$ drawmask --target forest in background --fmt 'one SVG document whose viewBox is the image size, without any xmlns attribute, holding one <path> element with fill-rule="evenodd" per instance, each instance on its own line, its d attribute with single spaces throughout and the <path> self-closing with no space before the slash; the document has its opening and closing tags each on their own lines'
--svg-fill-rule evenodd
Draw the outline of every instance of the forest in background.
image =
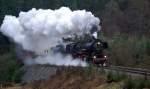
<svg viewBox="0 0 150 89">
<path fill-rule="evenodd" d="M 149 13 L 150 7 L 150 1 L 148 0 L 0 0 L 0 13 L 1 11 L 0 18 L 0 22 L 1 24 L 5 15 L 13 15 L 18 16 L 19 12 L 22 11 L 27 11 L 31 9 L 31 8 L 35 8 L 40 9 L 38 8 L 47 9 L 56 9 L 62 7 L 60 6 L 65 6 L 69 7 L 73 10 L 82 9 L 86 9 L 87 11 L 91 11 L 93 14 L 101 19 L 102 29 L 104 30 L 103 32 L 108 36 L 118 35 L 126 33 L 129 35 L 147 35 L 150 33 L 149 29 L 150 25 L 149 20 L 150 22 L 150 11 Z"/>
<path fill-rule="evenodd" d="M 65 6 L 69 7 L 73 10 L 81 9 L 85 9 L 92 12 L 93 14 L 101 19 L 102 33 L 103 38 L 109 43 L 109 48 L 107 51 L 109 59 L 109 63 L 113 65 L 127 66 L 145 68 L 150 69 L 150 37 L 150 5 L 150 1 L 148 0 L 0 0 L 0 23 L 1 25 L 5 15 L 11 15 L 18 16 L 19 12 L 22 11 L 27 11 L 31 9 L 31 8 L 54 9 L 60 8 L 61 6 Z M 14 81 L 14 77 L 16 76 L 16 72 L 20 66 L 14 52 L 14 47 L 13 43 L 9 41 L 9 39 L 0 33 L 0 72 L 5 74 L 0 74 L 0 83 L 3 82 Z M 4 80 L 6 81 L 1 81 Z"/>
</svg>

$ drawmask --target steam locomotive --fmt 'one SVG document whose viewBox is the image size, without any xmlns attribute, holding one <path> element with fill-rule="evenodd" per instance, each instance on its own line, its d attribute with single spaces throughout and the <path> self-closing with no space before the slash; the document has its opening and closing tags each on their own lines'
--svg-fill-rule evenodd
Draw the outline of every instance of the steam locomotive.
<svg viewBox="0 0 150 89">
<path fill-rule="evenodd" d="M 71 56 L 76 59 L 76 58 L 81 59 L 81 60 L 86 61 L 93 64 L 102 66 L 106 66 L 107 58 L 106 54 L 104 52 L 105 49 L 109 47 L 108 46 L 107 42 L 105 42 L 99 39 L 92 39 L 91 41 L 87 42 L 73 42 L 66 45 L 65 47 L 61 45 L 58 45 L 54 48 L 56 49 L 60 51 L 61 51 L 61 53 L 69 54 L 73 55 Z"/>
</svg>

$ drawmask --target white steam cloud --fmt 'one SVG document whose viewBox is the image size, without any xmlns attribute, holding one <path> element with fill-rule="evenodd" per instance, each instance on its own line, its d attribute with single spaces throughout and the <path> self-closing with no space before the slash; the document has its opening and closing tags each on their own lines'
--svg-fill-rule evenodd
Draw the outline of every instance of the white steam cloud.
<svg viewBox="0 0 150 89">
<path fill-rule="evenodd" d="M 45 50 L 49 49 L 52 47 L 56 46 L 61 40 L 62 42 L 62 37 L 67 37 L 71 35 L 76 34 L 81 35 L 85 33 L 89 33 L 93 26 L 96 26 L 98 31 L 99 29 L 100 31 L 100 25 L 99 27 L 100 20 L 91 13 L 84 10 L 79 10 L 73 11 L 66 7 L 61 7 L 61 8 L 56 10 L 46 9 L 47 10 L 40 9 L 36 10 L 35 8 L 32 9 L 27 12 L 20 12 L 18 17 L 13 16 L 9 15 L 6 15 L 4 19 L 3 23 L 0 30 L 3 34 L 9 37 L 16 43 L 22 46 L 24 50 L 28 50 L 36 53 L 37 55 Z M 50 58 L 49 59 L 45 56 L 44 58 L 49 60 L 47 61 L 48 62 L 53 64 L 57 64 L 57 63 L 50 61 L 53 60 L 54 62 L 54 59 L 58 60 L 58 59 L 62 61 L 63 59 L 58 58 L 54 57 L 51 57 L 51 55 L 49 56 Z M 41 56 L 34 60 L 42 60 Z M 72 60 L 72 58 L 66 58 L 68 59 Z M 61 62 L 60 64 L 66 64 L 62 62 Z M 45 62 L 40 62 L 44 64 Z"/>
<path fill-rule="evenodd" d="M 58 54 L 43 56 L 45 57 L 40 57 L 36 58 L 35 63 L 40 64 L 44 64 L 51 63 L 53 65 L 63 65 L 70 66 L 68 65 L 79 66 L 86 66 L 87 65 L 86 62 L 84 62 L 79 59 L 73 59 L 70 55 L 64 56 L 61 55 L 63 54 L 59 54 L 58 52 Z M 64 60 L 59 60 L 62 59 Z"/>
</svg>

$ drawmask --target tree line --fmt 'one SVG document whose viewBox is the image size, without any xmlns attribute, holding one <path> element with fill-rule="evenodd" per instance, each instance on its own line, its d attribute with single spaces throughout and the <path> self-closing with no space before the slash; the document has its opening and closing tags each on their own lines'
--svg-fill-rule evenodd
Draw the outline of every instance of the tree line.
<svg viewBox="0 0 150 89">
<path fill-rule="evenodd" d="M 150 1 L 148 0 L 0 0 L 0 23 L 1 25 L 5 15 L 11 15 L 18 16 L 19 12 L 22 11 L 27 11 L 31 9 L 31 8 L 35 8 L 40 9 L 38 8 L 47 9 L 57 9 L 61 7 L 62 6 L 70 7 L 73 10 L 81 9 L 85 9 L 92 12 L 93 14 L 101 19 L 102 31 L 104 35 L 111 38 L 116 35 L 119 36 L 117 35 L 138 36 L 145 36 L 149 38 L 150 30 L 149 31 L 150 25 Z M 3 38 L 5 38 L 0 32 L 0 42 L 4 41 L 5 39 Z"/>
</svg>

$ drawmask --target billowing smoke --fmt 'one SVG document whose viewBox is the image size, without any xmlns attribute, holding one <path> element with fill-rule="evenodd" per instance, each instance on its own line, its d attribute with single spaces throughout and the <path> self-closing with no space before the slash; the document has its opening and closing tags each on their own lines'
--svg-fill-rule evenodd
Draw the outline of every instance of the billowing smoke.
<svg viewBox="0 0 150 89">
<path fill-rule="evenodd" d="M 99 27 L 100 20 L 91 13 L 84 10 L 79 10 L 73 11 L 66 7 L 60 7 L 62 8 L 56 10 L 46 9 L 40 9 L 36 10 L 35 8 L 32 9 L 27 12 L 20 12 L 18 17 L 13 16 L 9 15 L 6 15 L 4 19 L 3 23 L 0 30 L 3 34 L 7 36 L 16 43 L 22 46 L 23 49 L 26 50 L 34 52 L 37 55 L 39 55 L 46 50 L 57 45 L 61 42 L 63 37 L 68 37 L 74 34 L 81 35 L 86 33 L 90 33 L 90 32 L 93 27 L 93 26 L 97 28 L 97 30 L 100 30 L 100 25 Z M 65 65 L 73 64 L 74 62 L 71 57 L 68 56 L 66 57 L 65 58 L 60 56 L 60 54 L 56 54 L 55 56 L 53 55 L 39 56 L 34 59 L 35 60 L 40 64 L 44 64 L 48 63 L 52 64 Z M 79 63 L 75 61 L 75 62 L 78 66 Z M 57 60 L 61 60 L 60 62 Z M 69 59 L 68 60 L 68 61 L 65 60 Z M 63 60 L 64 58 L 64 62 Z"/>
</svg>

